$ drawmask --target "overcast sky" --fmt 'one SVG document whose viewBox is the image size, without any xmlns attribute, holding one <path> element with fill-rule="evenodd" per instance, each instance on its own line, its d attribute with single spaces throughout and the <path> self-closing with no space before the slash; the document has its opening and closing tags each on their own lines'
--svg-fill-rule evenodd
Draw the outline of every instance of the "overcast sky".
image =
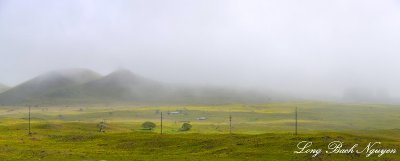
<svg viewBox="0 0 400 161">
<path fill-rule="evenodd" d="M 388 90 L 391 95 L 400 96 L 400 0 L 228 0 L 224 1 L 218 0 L 141 0 L 137 1 L 125 0 L 41 0 L 37 1 L 25 0 L 0 0 L 0 82 L 9 85 L 16 85 L 44 72 L 68 68 L 87 68 L 105 74 L 119 68 L 126 68 L 140 75 L 156 80 L 167 82 L 205 85 L 209 84 L 216 85 L 263 88 L 318 95 L 340 95 L 345 88 L 357 87 Z"/>
</svg>

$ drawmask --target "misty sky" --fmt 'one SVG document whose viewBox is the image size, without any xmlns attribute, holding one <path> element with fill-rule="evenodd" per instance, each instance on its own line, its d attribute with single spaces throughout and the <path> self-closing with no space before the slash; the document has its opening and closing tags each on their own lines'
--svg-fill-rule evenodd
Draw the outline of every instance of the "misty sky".
<svg viewBox="0 0 400 161">
<path fill-rule="evenodd" d="M 68 68 L 87 68 L 105 74 L 119 68 L 125 68 L 145 77 L 166 82 L 205 85 L 209 84 L 216 85 L 272 89 L 300 94 L 340 96 L 344 89 L 356 87 L 387 90 L 393 96 L 400 96 L 400 0 L 307 0 L 303 1 L 289 0 L 199 0 L 192 1 L 182 0 L 141 0 L 137 1 L 125 0 L 42 0 L 38 1 L 22 0 L 0 0 L 0 82 L 9 85 L 16 85 L 44 72 Z"/>
</svg>

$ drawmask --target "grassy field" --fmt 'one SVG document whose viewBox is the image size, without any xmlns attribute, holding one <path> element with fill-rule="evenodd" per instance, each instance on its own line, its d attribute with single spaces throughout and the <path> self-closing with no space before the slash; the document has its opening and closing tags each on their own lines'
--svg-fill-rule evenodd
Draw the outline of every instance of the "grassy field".
<svg viewBox="0 0 400 161">
<path fill-rule="evenodd" d="M 299 141 L 312 141 L 316 147 L 326 148 L 330 141 L 343 141 L 347 147 L 357 143 L 364 147 L 370 142 L 378 141 L 382 142 L 382 148 L 391 148 L 400 149 L 400 107 L 393 105 L 345 104 L 318 102 L 286 102 L 254 105 L 231 104 L 227 105 L 154 106 L 98 105 L 94 106 L 32 107 L 31 117 L 33 134 L 28 137 L 28 107 L 0 107 L 0 160 L 106 160 L 110 161 L 117 160 L 400 160 L 400 154 L 386 154 L 380 157 L 374 155 L 367 157 L 363 154 L 321 154 L 313 158 L 310 154 L 293 154 Z M 298 106 L 299 128 L 299 135 L 293 135 L 294 129 L 294 108 Z M 157 124 L 156 128 L 151 131 L 142 129 L 141 124 L 145 121 L 151 121 Z M 194 125 L 190 131 L 184 132 L 178 130 L 184 121 Z M 104 120 L 107 125 L 105 132 L 98 132 L 97 124 Z M 164 135 L 160 135 L 159 121 L 161 111 L 164 117 L 163 126 Z M 233 134 L 229 134 L 229 115 L 232 115 L 232 128 Z M 204 116 L 207 120 L 196 120 Z M 179 114 L 167 114 L 176 112 Z"/>
</svg>

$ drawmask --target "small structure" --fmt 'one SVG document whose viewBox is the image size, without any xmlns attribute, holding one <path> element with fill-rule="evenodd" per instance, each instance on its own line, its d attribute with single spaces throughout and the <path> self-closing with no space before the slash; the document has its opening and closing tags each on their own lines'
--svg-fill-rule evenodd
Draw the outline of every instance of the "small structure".
<svg viewBox="0 0 400 161">
<path fill-rule="evenodd" d="M 198 117 L 197 120 L 207 120 L 207 118 L 205 117 Z"/>
<path fill-rule="evenodd" d="M 173 112 L 168 112 L 168 115 L 176 115 L 182 113 L 179 111 L 171 111 Z"/>
</svg>

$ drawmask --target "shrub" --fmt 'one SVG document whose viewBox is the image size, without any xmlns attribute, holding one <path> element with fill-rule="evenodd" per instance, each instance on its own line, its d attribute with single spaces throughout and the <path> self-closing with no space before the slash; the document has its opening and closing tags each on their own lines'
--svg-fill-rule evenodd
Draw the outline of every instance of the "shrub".
<svg viewBox="0 0 400 161">
<path fill-rule="evenodd" d="M 151 130 L 155 128 L 156 126 L 156 124 L 152 122 L 148 121 L 147 121 L 142 124 L 142 128 L 149 130 Z"/>
<path fill-rule="evenodd" d="M 188 123 L 183 123 L 181 128 L 178 130 L 183 131 L 189 131 L 192 127 L 192 125 Z"/>
<path fill-rule="evenodd" d="M 105 129 L 107 126 L 105 122 L 106 121 L 102 121 L 96 126 L 99 128 L 99 132 L 105 132 Z"/>
</svg>

